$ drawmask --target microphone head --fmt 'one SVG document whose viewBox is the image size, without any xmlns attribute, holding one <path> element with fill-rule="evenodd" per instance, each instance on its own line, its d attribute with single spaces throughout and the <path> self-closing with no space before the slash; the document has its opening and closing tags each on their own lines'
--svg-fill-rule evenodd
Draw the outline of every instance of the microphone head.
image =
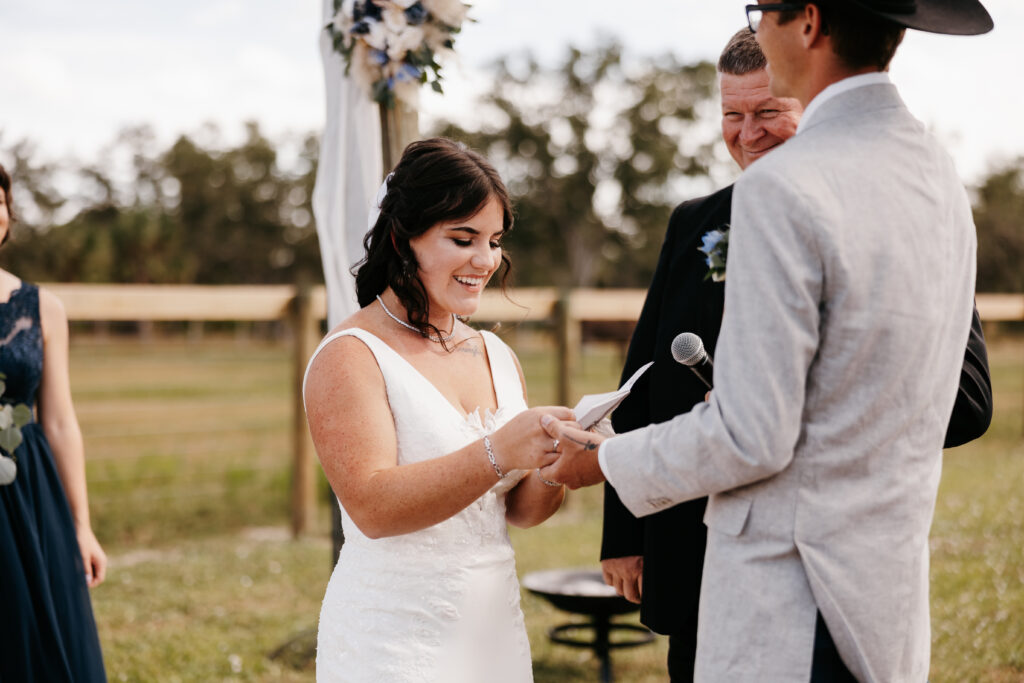
<svg viewBox="0 0 1024 683">
<path fill-rule="evenodd" d="M 701 338 L 696 334 L 689 332 L 685 332 L 676 336 L 671 343 L 671 353 L 673 358 L 679 363 L 691 367 L 698 364 L 707 356 Z"/>
</svg>

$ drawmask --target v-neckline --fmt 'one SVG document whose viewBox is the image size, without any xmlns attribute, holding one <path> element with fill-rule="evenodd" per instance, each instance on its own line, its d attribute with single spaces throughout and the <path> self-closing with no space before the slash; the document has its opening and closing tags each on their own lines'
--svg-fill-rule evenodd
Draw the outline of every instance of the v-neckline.
<svg viewBox="0 0 1024 683">
<path fill-rule="evenodd" d="M 493 413 L 489 407 L 483 407 L 478 405 L 473 413 L 464 412 L 451 401 L 440 389 L 406 358 L 381 338 L 369 331 L 362 328 L 355 328 L 371 336 L 405 364 L 433 390 L 455 414 L 459 416 L 463 422 L 470 422 L 475 414 L 484 423 L 488 412 L 495 416 L 502 407 L 502 403 L 498 390 L 493 367 L 491 349 L 487 337 L 480 331 L 480 335 L 483 342 L 491 385 L 493 395 L 494 394 L 496 406 Z M 482 409 L 485 414 L 481 414 Z"/>
</svg>

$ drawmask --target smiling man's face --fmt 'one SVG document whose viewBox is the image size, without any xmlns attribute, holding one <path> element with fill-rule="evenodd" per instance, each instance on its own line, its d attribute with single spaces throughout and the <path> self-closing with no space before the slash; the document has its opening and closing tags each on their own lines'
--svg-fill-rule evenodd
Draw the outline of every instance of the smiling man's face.
<svg viewBox="0 0 1024 683">
<path fill-rule="evenodd" d="M 771 95 L 769 75 L 764 68 L 742 75 L 720 73 L 720 83 L 722 110 L 722 135 L 731 155 L 742 169 L 794 135 L 802 113 L 802 107 L 797 99 L 775 97 Z"/>
</svg>

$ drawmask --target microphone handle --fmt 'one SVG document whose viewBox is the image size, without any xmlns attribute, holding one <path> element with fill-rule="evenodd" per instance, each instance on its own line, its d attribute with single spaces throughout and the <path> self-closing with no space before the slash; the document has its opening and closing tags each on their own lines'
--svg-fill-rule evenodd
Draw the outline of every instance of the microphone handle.
<svg viewBox="0 0 1024 683">
<path fill-rule="evenodd" d="M 694 365 L 688 366 L 693 372 L 709 389 L 713 389 L 713 363 L 710 354 L 705 354 L 703 359 Z"/>
</svg>

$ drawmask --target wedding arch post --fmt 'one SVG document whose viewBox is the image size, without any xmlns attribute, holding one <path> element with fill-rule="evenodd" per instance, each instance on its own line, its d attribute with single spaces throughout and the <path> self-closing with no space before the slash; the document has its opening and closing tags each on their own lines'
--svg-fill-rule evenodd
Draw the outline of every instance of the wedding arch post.
<svg viewBox="0 0 1024 683">
<path fill-rule="evenodd" d="M 384 105 L 379 105 L 379 111 L 381 130 L 382 162 L 385 175 L 391 171 L 399 160 L 404 149 L 409 143 L 420 139 L 418 111 L 399 99 L 393 108 L 389 108 Z"/>
<path fill-rule="evenodd" d="M 381 135 L 382 178 L 394 168 L 406 146 L 419 138 L 419 125 L 418 112 L 401 101 L 397 101 L 392 109 L 378 104 Z M 330 495 L 332 527 L 332 566 L 336 561 L 344 541 L 344 535 L 341 523 L 340 509 L 337 497 Z"/>
</svg>

